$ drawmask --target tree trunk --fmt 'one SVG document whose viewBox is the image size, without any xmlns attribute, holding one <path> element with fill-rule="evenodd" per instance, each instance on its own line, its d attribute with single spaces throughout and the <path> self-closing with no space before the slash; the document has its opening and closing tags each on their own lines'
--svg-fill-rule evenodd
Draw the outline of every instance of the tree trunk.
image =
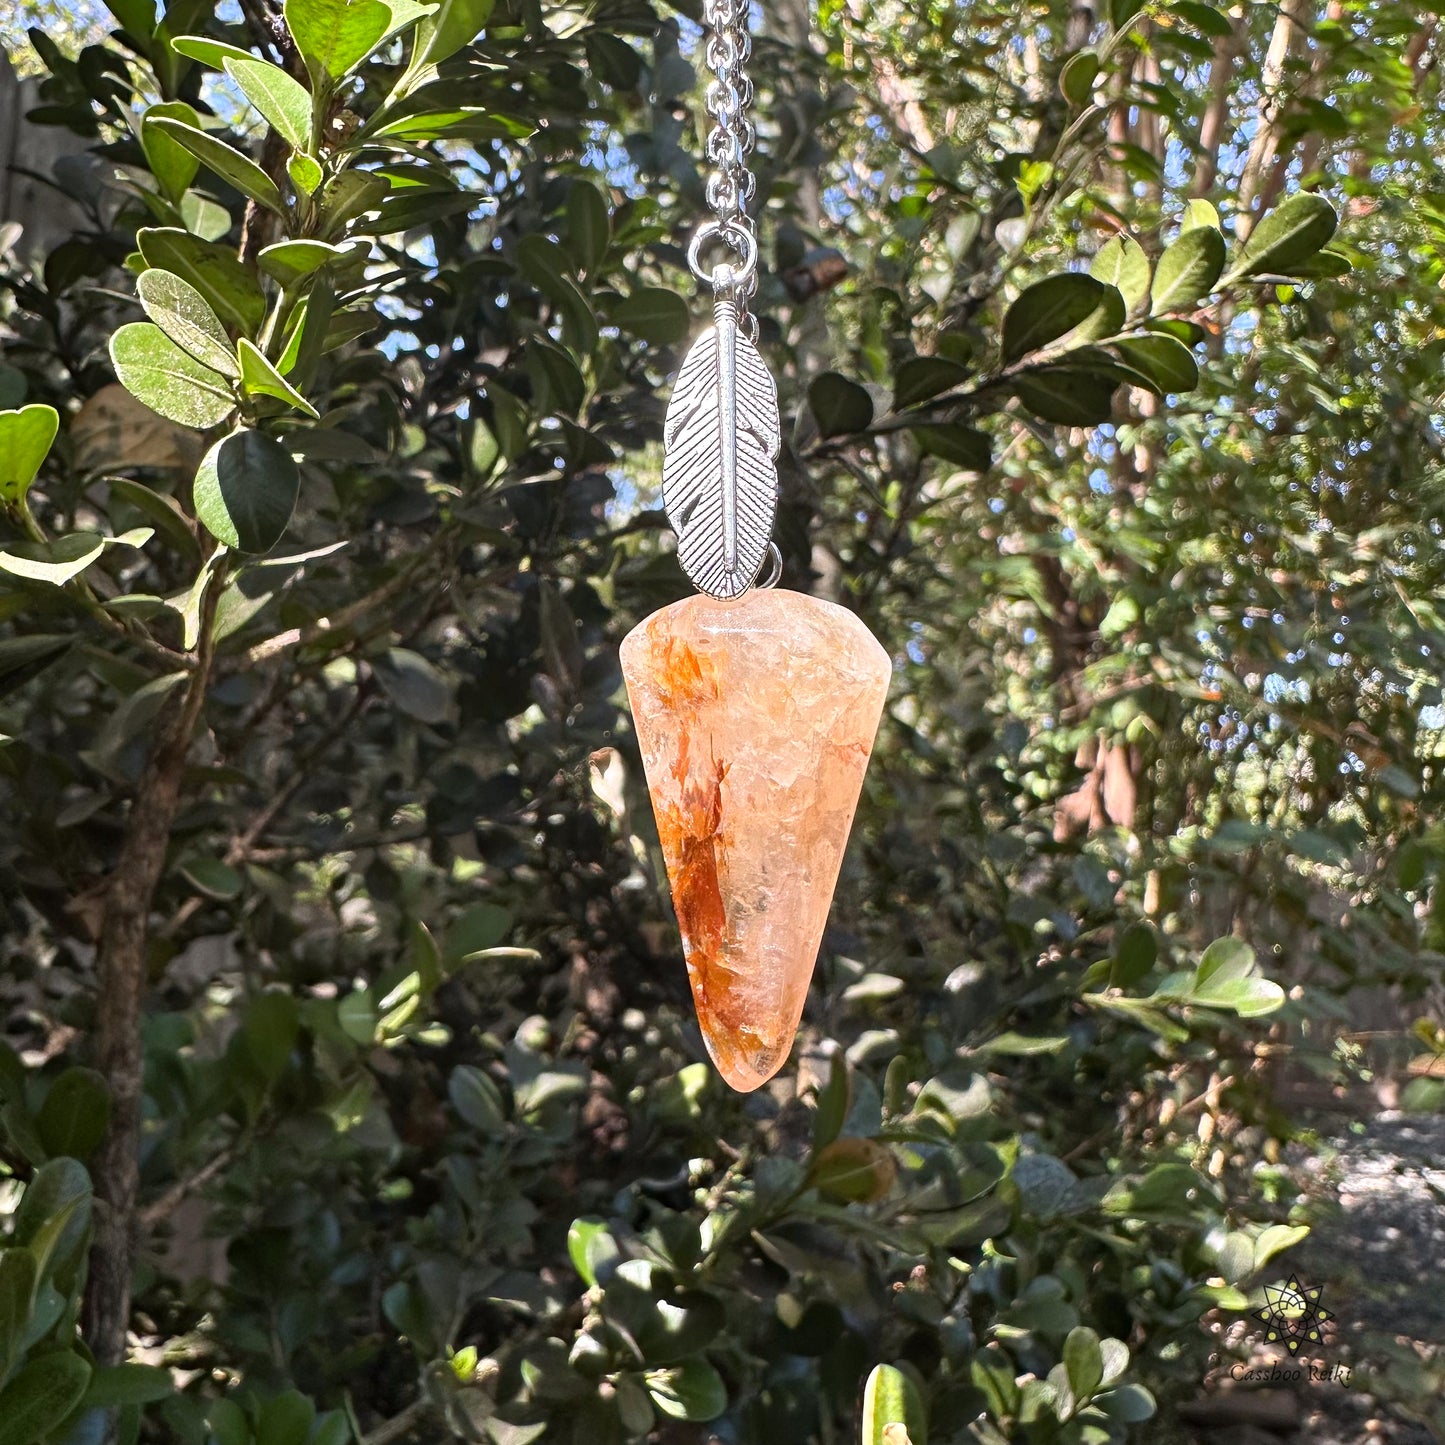
<svg viewBox="0 0 1445 1445">
<path fill-rule="evenodd" d="M 119 861 L 107 884 L 97 968 L 99 999 L 95 1062 L 110 1084 L 112 1121 L 92 1171 L 99 1205 L 85 1301 L 85 1338 L 99 1365 L 112 1365 L 124 1360 L 129 1317 L 133 1243 L 139 1179 L 139 1143 L 143 1093 L 142 1006 L 146 982 L 148 923 L 154 896 L 164 869 L 171 828 L 179 807 L 190 742 L 205 702 L 213 650 L 211 636 L 224 568 L 216 569 L 203 602 L 198 659 L 179 710 L 148 763 L 133 804 Z"/>
</svg>

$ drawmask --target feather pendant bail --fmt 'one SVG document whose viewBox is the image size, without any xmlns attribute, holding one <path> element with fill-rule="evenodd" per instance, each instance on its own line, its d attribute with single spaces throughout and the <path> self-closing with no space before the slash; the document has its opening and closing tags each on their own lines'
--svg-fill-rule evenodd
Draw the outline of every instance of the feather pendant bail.
<svg viewBox="0 0 1445 1445">
<path fill-rule="evenodd" d="M 756 346 L 738 322 L 743 289 L 756 264 L 756 246 L 749 233 L 742 231 L 742 266 L 716 265 L 709 278 L 714 290 L 714 326 L 699 337 L 690 350 L 678 378 L 665 420 L 664 509 L 679 538 L 678 559 L 695 587 L 713 598 L 732 601 L 755 586 L 769 556 L 778 492 L 776 461 L 780 448 L 780 423 L 775 384 Z M 699 245 L 714 235 L 733 243 L 734 237 L 727 226 L 717 225 L 700 230 L 689 255 L 696 268 Z"/>
</svg>

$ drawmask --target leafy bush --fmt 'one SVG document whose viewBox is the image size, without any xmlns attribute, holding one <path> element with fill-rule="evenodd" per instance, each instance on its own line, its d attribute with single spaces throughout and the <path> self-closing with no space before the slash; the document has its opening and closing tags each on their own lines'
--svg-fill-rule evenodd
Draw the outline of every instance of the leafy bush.
<svg viewBox="0 0 1445 1445">
<path fill-rule="evenodd" d="M 1336 209 L 1288 172 L 1318 98 L 1271 119 L 1273 196 L 1247 165 L 1217 209 L 1174 175 L 1211 98 L 1194 69 L 1230 31 L 1243 95 L 1270 62 L 1259 17 L 1119 4 L 1081 37 L 1070 6 L 1047 6 L 1026 46 L 1010 8 L 965 4 L 954 16 L 821 6 L 812 45 L 776 26 L 758 42 L 769 266 L 758 305 L 787 412 L 781 540 L 788 580 L 844 596 L 896 650 L 897 678 L 794 1070 L 760 1096 L 730 1096 L 701 1060 L 615 664 L 622 632 L 683 589 L 653 511 L 664 387 L 691 325 L 678 240 L 700 213 L 694 25 L 658 7 L 300 0 L 227 22 L 204 3 L 115 3 L 116 33 L 72 58 L 38 32 L 44 121 L 90 144 L 89 226 L 41 260 L 7 240 L 0 424 L 2 783 L 13 826 L 0 840 L 15 1051 L 0 1051 L 9 1231 L 0 1262 L 0 1443 L 146 1439 L 195 1445 L 680 1440 L 803 1442 L 857 1431 L 870 1443 L 1122 1440 L 1165 1390 L 1198 1383 L 1209 1312 L 1243 1309 L 1269 1261 L 1303 1237 L 1269 1075 L 1284 1047 L 1334 1076 L 1317 1012 L 1362 979 L 1423 991 L 1436 931 L 1436 685 L 1419 649 L 1439 646 L 1431 371 L 1404 343 L 1442 305 L 1427 276 L 1407 308 L 1380 233 L 1335 245 Z M 1357 90 L 1355 38 L 1336 26 L 1310 52 L 1359 101 L 1361 146 L 1395 134 Z M 1392 178 L 1369 225 L 1404 227 Z"/>
</svg>

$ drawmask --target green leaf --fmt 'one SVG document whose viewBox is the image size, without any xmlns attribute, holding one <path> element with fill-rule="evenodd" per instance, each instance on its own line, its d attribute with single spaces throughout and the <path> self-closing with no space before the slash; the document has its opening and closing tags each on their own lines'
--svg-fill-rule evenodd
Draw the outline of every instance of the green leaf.
<svg viewBox="0 0 1445 1445">
<path fill-rule="evenodd" d="M 256 1440 L 267 1445 L 305 1445 L 315 1418 L 315 1404 L 298 1390 L 290 1389 L 266 1399 L 261 1408 L 255 1435 Z"/>
<path fill-rule="evenodd" d="M 1082 273 L 1070 272 L 1047 278 L 1026 288 L 1007 310 L 1003 321 L 1002 350 L 1004 363 L 1010 364 L 1062 337 L 1091 316 L 1099 306 L 1104 294 L 1102 282 Z"/>
<path fill-rule="evenodd" d="M 25 1248 L 2 1248 L 0 1252 L 0 1374 L 18 1359 L 23 1339 L 31 1321 L 34 1299 L 38 1281 L 38 1262 L 33 1252 Z"/>
<path fill-rule="evenodd" d="M 194 59 L 218 71 L 223 71 L 226 59 L 251 60 L 255 58 L 252 52 L 241 47 L 203 36 L 180 36 L 171 40 L 171 48 L 188 58 Z"/>
<path fill-rule="evenodd" d="M 910 358 L 899 365 L 895 374 L 893 404 L 894 411 L 902 411 L 966 383 L 972 374 L 968 368 L 957 362 L 939 356 L 919 356 Z"/>
<path fill-rule="evenodd" d="M 1006 1031 L 980 1045 L 973 1053 L 984 1057 L 993 1056 L 1025 1057 L 1057 1053 L 1069 1044 L 1068 1036 L 1054 1035 L 1050 1036 L 1026 1035 L 1011 1031 Z"/>
<path fill-rule="evenodd" d="M 421 64 L 436 65 L 471 43 L 485 27 L 494 7 L 494 0 L 442 0 L 434 14 L 422 23 L 424 28 L 419 32 L 418 46 L 421 51 Z"/>
<path fill-rule="evenodd" d="M 1120 234 L 1114 237 L 1096 252 L 1089 271 L 1099 282 L 1116 287 L 1125 302 L 1126 314 L 1132 313 L 1142 306 L 1149 294 L 1151 279 L 1151 266 L 1147 255 L 1141 246 L 1129 236 Z"/>
<path fill-rule="evenodd" d="M 1229 38 L 1233 32 L 1229 18 L 1211 5 L 1203 3 L 1199 0 L 1175 0 L 1171 7 L 1175 14 L 1184 19 L 1202 35 L 1211 39 Z"/>
<path fill-rule="evenodd" d="M 1095 84 L 1101 69 L 1099 56 L 1093 50 L 1081 50 L 1072 55 L 1061 71 L 1059 81 L 1060 92 L 1072 107 L 1082 109 L 1090 102 Z"/>
<path fill-rule="evenodd" d="M 309 197 L 315 193 L 322 183 L 325 176 L 320 165 L 311 155 L 301 154 L 293 154 L 287 161 L 288 175 L 299 192 Z"/>
<path fill-rule="evenodd" d="M 67 1417 L 83 1397 L 91 1374 L 91 1367 L 78 1355 L 67 1349 L 46 1354 L 32 1359 L 20 1369 L 0 1393 L 0 1445 L 36 1445 Z"/>
<path fill-rule="evenodd" d="M 1052 366 L 1018 376 L 1013 383 L 1017 396 L 1033 414 L 1043 420 L 1063 425 L 1083 427 L 1097 425 L 1108 420 L 1112 412 L 1112 402 L 1117 383 L 1115 376 L 1080 366 Z"/>
<path fill-rule="evenodd" d="M 264 395 L 277 398 L 314 419 L 319 418 L 319 412 L 281 374 L 259 349 L 245 337 L 237 343 L 243 387 L 249 395 Z"/>
<path fill-rule="evenodd" d="M 828 1197 L 841 1202 L 875 1203 L 885 1198 L 891 1191 L 897 1175 L 896 1159 L 888 1146 L 874 1139 L 845 1137 L 836 1139 L 815 1154 L 808 1171 L 808 1182 Z"/>
<path fill-rule="evenodd" d="M 846 1119 L 852 1095 L 851 1077 L 844 1051 L 840 1049 L 832 1054 L 828 1080 L 817 1092 L 817 1103 L 813 1134 L 813 1143 L 815 1151 L 826 1147 L 838 1138 Z"/>
<path fill-rule="evenodd" d="M 987 470 L 992 460 L 991 439 L 986 433 L 959 423 L 941 423 L 928 425 L 914 425 L 910 430 L 923 451 L 966 470 L 982 472 Z"/>
<path fill-rule="evenodd" d="M 207 132 L 174 118 L 160 116 L 149 123 L 190 152 L 204 165 L 229 182 L 244 195 L 279 214 L 284 214 L 284 200 L 277 186 L 260 166 L 236 149 Z"/>
<path fill-rule="evenodd" d="M 265 433 L 252 429 L 240 429 L 215 444 L 202 461 L 196 475 L 193 492 L 196 515 L 216 539 L 243 552 L 262 553 L 273 547 L 285 532 L 299 496 L 300 478 L 296 463 L 286 449 Z"/>
<path fill-rule="evenodd" d="M 690 328 L 690 314 L 687 304 L 678 293 L 662 288 L 644 287 L 635 290 L 611 307 L 610 320 L 622 330 L 646 342 L 662 345 L 674 344 L 685 338 Z"/>
<path fill-rule="evenodd" d="M 151 321 L 188 354 L 210 370 L 232 378 L 240 377 L 240 369 L 233 348 L 221 322 L 200 292 L 179 276 L 159 268 L 152 268 L 142 273 L 137 283 L 138 294 Z"/>
<path fill-rule="evenodd" d="M 223 1398 L 210 1403 L 206 1418 L 214 1445 L 253 1445 L 253 1436 L 250 1422 L 239 1404 L 233 1399 Z"/>
<path fill-rule="evenodd" d="M 239 897 L 244 886 L 244 878 L 240 872 L 219 859 L 202 855 L 186 858 L 177 864 L 177 870 L 195 888 L 206 896 L 219 901 L 228 901 Z"/>
<path fill-rule="evenodd" d="M 1196 994 L 1212 982 L 1223 984 L 1247 977 L 1255 971 L 1256 961 L 1254 950 L 1246 941 L 1234 936 L 1225 936 L 1214 941 L 1204 951 L 1194 977 L 1193 990 Z"/>
<path fill-rule="evenodd" d="M 596 1259 L 603 1257 L 614 1258 L 618 1255 L 615 1244 L 611 1239 L 604 1221 L 589 1219 L 577 1219 L 570 1225 L 567 1238 L 569 1256 L 578 1274 L 590 1289 L 598 1285 Z"/>
<path fill-rule="evenodd" d="M 283 284 L 288 285 L 313 273 L 325 265 L 359 259 L 365 255 L 365 247 L 334 245 L 319 240 L 285 240 L 260 250 L 257 258 L 260 268 Z"/>
<path fill-rule="evenodd" d="M 144 112 L 140 129 L 140 139 L 147 164 L 165 196 L 178 203 L 193 182 L 200 162 L 189 150 L 155 126 L 154 120 L 171 119 L 193 127 L 199 127 L 199 118 L 194 108 L 184 102 L 170 101 L 152 105 Z"/>
<path fill-rule="evenodd" d="M 873 401 L 866 389 L 839 373 L 827 371 L 814 378 L 808 389 L 808 403 L 823 438 L 865 431 L 873 422 Z"/>
<path fill-rule="evenodd" d="M 607 200 L 600 188 L 588 181 L 579 179 L 573 182 L 568 192 L 566 210 L 568 247 L 582 271 L 592 275 L 600 268 L 606 256 L 611 240 L 611 218 Z"/>
<path fill-rule="evenodd" d="M 370 54 L 392 28 L 392 11 L 379 0 L 284 0 L 284 18 L 310 73 L 317 93 L 328 90 L 334 81 L 343 77 Z"/>
<path fill-rule="evenodd" d="M 1198 384 L 1198 366 L 1190 349 L 1171 335 L 1156 333 L 1122 339 L 1114 343 L 1114 348 L 1126 365 L 1148 379 L 1153 390 L 1160 394 L 1188 392 Z"/>
<path fill-rule="evenodd" d="M 1163 253 L 1156 266 L 1152 299 L 1152 313 L 1158 315 L 1189 308 L 1213 290 L 1224 268 L 1226 253 L 1224 238 L 1218 231 L 1208 227 L 1197 227 L 1183 232 Z"/>
<path fill-rule="evenodd" d="M 169 1370 L 139 1363 L 125 1363 L 94 1370 L 82 1402 L 82 1407 L 112 1409 L 129 1405 L 144 1405 L 165 1399 L 175 1393 L 175 1382 Z"/>
<path fill-rule="evenodd" d="M 1106 1393 L 1095 1398 L 1094 1404 L 1108 1415 L 1110 1419 L 1123 1423 L 1139 1423 L 1152 1417 L 1157 1409 L 1151 1393 L 1142 1385 L 1132 1384 Z"/>
<path fill-rule="evenodd" d="M 82 573 L 102 554 L 106 539 L 95 534 L 77 533 L 44 543 L 16 543 L 0 552 L 0 570 L 12 575 L 60 586 Z"/>
<path fill-rule="evenodd" d="M 373 671 L 382 688 L 401 712 L 431 726 L 443 722 L 452 711 L 455 684 L 424 656 L 410 649 L 395 647 L 372 661 Z M 472 943 L 470 952 L 491 946 L 500 939 L 494 938 L 485 943 Z M 506 912 L 490 904 L 481 904 L 474 907 Z M 460 961 L 462 955 L 457 955 L 454 961 Z"/>
<path fill-rule="evenodd" d="M 1254 1242 L 1253 1268 L 1257 1270 L 1263 1267 L 1270 1259 L 1302 1242 L 1312 1232 L 1309 1225 L 1274 1224 L 1265 1228 Z"/>
<path fill-rule="evenodd" d="M 695 1422 L 703 1422 L 718 1418 L 727 1408 L 727 1394 L 725 1384 L 715 1368 L 704 1359 L 694 1359 L 668 1369 L 651 1371 L 645 1376 L 647 1390 L 658 1410 L 671 1418 Z"/>
<path fill-rule="evenodd" d="M 58 431 L 58 413 L 53 407 L 42 404 L 32 404 L 16 410 L 0 411 L 0 501 L 16 504 L 24 498 L 50 450 Z"/>
<path fill-rule="evenodd" d="M 52 1084 L 35 1118 L 37 1131 L 47 1153 L 52 1157 L 67 1156 L 83 1161 L 98 1147 L 109 1126 L 111 1107 L 110 1093 L 103 1076 L 89 1068 L 73 1067 L 63 1072 Z"/>
<path fill-rule="evenodd" d="M 299 1012 L 296 1002 L 290 994 L 277 991 L 265 991 L 254 996 L 245 1010 L 242 1032 L 249 1054 L 268 1083 L 274 1083 L 285 1070 L 289 1062 L 299 1032 Z"/>
<path fill-rule="evenodd" d="M 1272 274 L 1291 274 L 1291 268 L 1310 259 L 1331 241 L 1339 221 L 1333 208 L 1322 196 L 1302 191 L 1289 197 L 1259 221 L 1250 234 L 1231 272 L 1231 278 Z"/>
<path fill-rule="evenodd" d="M 7 696 L 60 659 L 71 648 L 74 638 L 61 634 L 32 634 L 21 636 L 0 638 L 0 697 Z"/>
<path fill-rule="evenodd" d="M 1070 1331 L 1064 1343 L 1063 1357 L 1070 1388 L 1077 1403 L 1082 1406 L 1091 1398 L 1102 1382 L 1104 1367 L 1099 1337 L 1095 1331 L 1081 1324 Z"/>
<path fill-rule="evenodd" d="M 49 1160 L 38 1169 L 28 1185 L 14 1218 L 13 1242 L 29 1247 L 36 1256 L 39 1278 L 69 1276 L 81 1258 L 89 1238 L 92 1192 L 89 1174 L 81 1163 L 69 1156 Z"/>
<path fill-rule="evenodd" d="M 112 478 L 109 483 L 110 496 L 139 511 L 151 523 L 169 545 L 196 564 L 200 562 L 200 553 L 189 522 L 175 500 L 133 480 L 125 478 Z M 111 508 L 111 516 L 115 517 L 115 509 Z"/>
<path fill-rule="evenodd" d="M 902 1426 L 911 1445 L 927 1445 L 927 1421 L 920 1392 L 911 1377 L 892 1365 L 879 1364 L 870 1373 L 866 1381 L 863 1400 L 861 1445 L 897 1445 L 897 1431 L 889 1432 L 890 1427 Z"/>
<path fill-rule="evenodd" d="M 501 1131 L 506 1120 L 502 1095 L 496 1084 L 485 1072 L 473 1065 L 460 1065 L 453 1069 L 448 1081 L 448 1097 L 460 1117 L 473 1128 L 486 1135 L 494 1135 Z"/>
<path fill-rule="evenodd" d="M 138 247 L 148 266 L 161 268 L 179 275 L 197 289 L 220 318 L 248 333 L 254 332 L 265 316 L 266 301 L 256 280 L 237 258 L 233 249 L 199 239 L 183 230 L 171 228 L 142 229 L 137 236 Z"/>
<path fill-rule="evenodd" d="M 304 87 L 279 67 L 261 59 L 226 57 L 223 62 L 225 71 L 237 84 L 247 99 L 296 152 L 305 152 L 310 149 L 312 126 L 312 97 Z"/>
<path fill-rule="evenodd" d="M 158 414 L 183 425 L 204 429 L 219 424 L 237 405 L 225 378 L 181 349 L 156 324 L 129 323 L 115 332 L 110 341 L 110 354 L 119 380 L 134 396 Z"/>
<path fill-rule="evenodd" d="M 1218 211 L 1212 203 L 1205 199 L 1195 198 L 1188 202 L 1181 218 L 1181 233 L 1204 227 L 1220 230 L 1221 226 Z"/>
</svg>

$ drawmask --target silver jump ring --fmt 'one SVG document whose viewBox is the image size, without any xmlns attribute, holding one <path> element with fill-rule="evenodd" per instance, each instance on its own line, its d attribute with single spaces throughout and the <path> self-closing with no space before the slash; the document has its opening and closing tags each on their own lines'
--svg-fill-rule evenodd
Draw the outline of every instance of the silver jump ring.
<svg viewBox="0 0 1445 1445">
<path fill-rule="evenodd" d="M 773 588 L 780 579 L 782 570 L 782 560 L 780 550 L 775 542 L 769 541 L 765 564 L 766 576 L 761 571 L 753 586 L 761 590 Z"/>
<path fill-rule="evenodd" d="M 701 267 L 701 254 L 703 246 L 716 239 L 730 247 L 741 259 L 731 270 L 733 283 L 739 286 L 746 286 L 756 274 L 758 255 L 756 239 L 751 232 L 732 222 L 711 221 L 701 226 L 694 235 L 688 249 L 687 258 L 690 269 L 699 280 L 713 282 L 713 274 Z"/>
</svg>

